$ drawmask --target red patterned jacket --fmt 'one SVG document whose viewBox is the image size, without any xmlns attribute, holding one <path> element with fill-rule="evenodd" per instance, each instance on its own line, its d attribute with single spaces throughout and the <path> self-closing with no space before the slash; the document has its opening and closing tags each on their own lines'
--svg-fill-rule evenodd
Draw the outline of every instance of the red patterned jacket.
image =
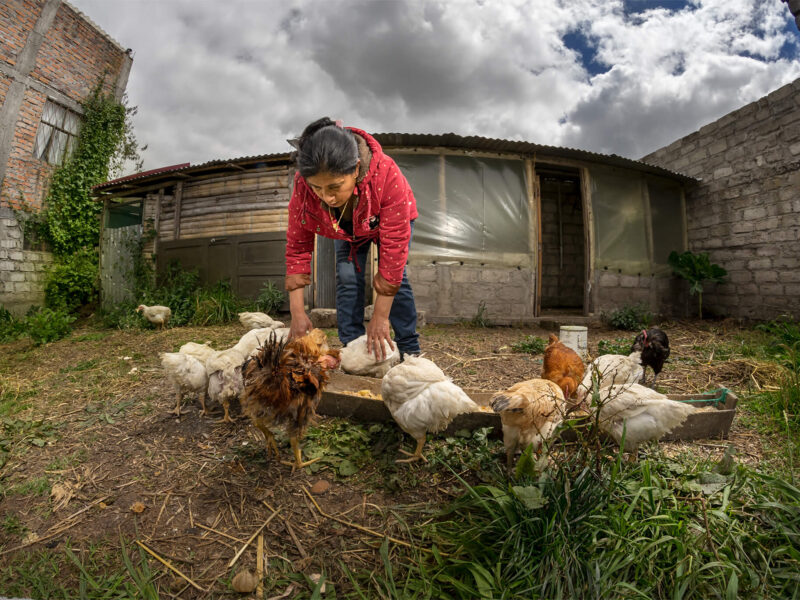
<svg viewBox="0 0 800 600">
<path fill-rule="evenodd" d="M 373 281 L 376 290 L 383 295 L 394 295 L 399 288 L 407 258 L 410 233 L 410 221 L 418 217 L 414 195 L 406 179 L 392 158 L 383 153 L 381 146 L 372 136 L 359 129 L 347 128 L 363 139 L 371 152 L 371 158 L 367 174 L 355 186 L 356 203 L 353 214 L 353 237 L 341 228 L 334 230 L 329 211 L 299 173 L 295 174 L 293 190 L 289 205 L 286 253 L 286 287 L 289 291 L 310 284 L 311 262 L 315 234 L 329 238 L 346 240 L 357 243 L 368 239 L 379 243 L 379 269 Z"/>
</svg>

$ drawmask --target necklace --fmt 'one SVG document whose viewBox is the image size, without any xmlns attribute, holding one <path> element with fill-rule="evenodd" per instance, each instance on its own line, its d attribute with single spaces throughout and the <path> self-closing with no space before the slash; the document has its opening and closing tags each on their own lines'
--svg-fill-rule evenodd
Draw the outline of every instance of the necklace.
<svg viewBox="0 0 800 600">
<path fill-rule="evenodd" d="M 334 219 L 333 214 L 329 205 L 326 205 L 328 210 L 334 232 L 338 232 L 340 228 L 339 223 L 344 215 L 349 205 L 350 199 L 349 197 L 346 203 L 342 208 L 342 211 L 338 219 Z"/>
</svg>

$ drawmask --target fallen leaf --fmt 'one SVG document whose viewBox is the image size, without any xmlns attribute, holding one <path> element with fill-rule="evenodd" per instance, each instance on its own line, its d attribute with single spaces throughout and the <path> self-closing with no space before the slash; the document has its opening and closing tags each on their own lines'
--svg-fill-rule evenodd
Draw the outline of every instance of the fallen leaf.
<svg viewBox="0 0 800 600">
<path fill-rule="evenodd" d="M 146 506 L 141 502 L 138 501 L 133 503 L 130 507 L 131 511 L 137 514 L 141 513 L 145 510 Z"/>
<path fill-rule="evenodd" d="M 310 489 L 311 493 L 316 494 L 322 494 L 328 491 L 331 485 L 327 480 L 321 479 L 314 484 Z"/>
<path fill-rule="evenodd" d="M 309 579 L 316 585 L 314 586 L 319 586 L 319 590 L 318 590 L 320 594 L 324 594 L 327 588 L 327 584 L 323 582 L 321 586 L 318 585 L 323 575 L 316 573 L 313 574 L 309 575 Z"/>
</svg>

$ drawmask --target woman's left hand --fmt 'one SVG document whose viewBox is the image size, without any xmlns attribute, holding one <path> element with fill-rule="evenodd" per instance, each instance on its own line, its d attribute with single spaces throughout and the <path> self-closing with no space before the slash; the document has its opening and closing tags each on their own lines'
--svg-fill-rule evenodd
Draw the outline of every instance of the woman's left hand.
<svg viewBox="0 0 800 600">
<path fill-rule="evenodd" d="M 367 348 L 370 353 L 373 354 L 378 362 L 382 362 L 387 357 L 386 349 L 394 349 L 394 345 L 390 335 L 390 328 L 388 318 L 373 315 L 366 329 L 367 337 Z M 383 345 L 385 340 L 387 345 Z"/>
</svg>

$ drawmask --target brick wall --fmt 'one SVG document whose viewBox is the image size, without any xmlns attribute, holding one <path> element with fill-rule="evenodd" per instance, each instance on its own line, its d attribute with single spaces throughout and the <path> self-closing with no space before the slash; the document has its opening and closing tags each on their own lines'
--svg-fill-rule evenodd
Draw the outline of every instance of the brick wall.
<svg viewBox="0 0 800 600">
<path fill-rule="evenodd" d="M 687 217 L 689 248 L 695 252 L 708 252 L 712 262 L 719 264 L 729 272 L 728 283 L 704 286 L 703 305 L 712 314 L 767 320 L 785 314 L 800 319 L 800 79 L 752 103 L 645 157 L 643 161 L 685 173 L 702 180 L 698 187 L 687 190 Z"/>
<path fill-rule="evenodd" d="M 0 305 L 18 316 L 23 315 L 30 306 L 43 304 L 43 288 L 47 266 L 53 261 L 49 252 L 25 250 L 19 225 L 12 210 L 6 207 L 0 207 Z"/>
<path fill-rule="evenodd" d="M 17 56 L 24 46 L 29 33 L 32 29 L 41 11 L 41 3 L 34 0 L 4 0 L 0 5 L 0 61 L 15 66 Z"/>
<path fill-rule="evenodd" d="M 59 90 L 70 98 L 78 102 L 85 98 L 94 87 L 100 78 L 104 78 L 104 91 L 113 94 L 117 77 L 122 67 L 124 52 L 118 45 L 103 35 L 70 6 L 63 3 L 59 8 L 52 26 L 49 30 L 37 56 L 36 65 L 30 75 L 34 79 L 49 87 Z"/>
<path fill-rule="evenodd" d="M 0 4 L 0 304 L 21 313 L 31 304 L 43 304 L 43 278 L 45 266 L 51 259 L 48 253 L 24 250 L 21 230 L 11 208 L 41 208 L 54 167 L 32 155 L 44 105 L 48 98 L 80 114 L 80 103 L 102 79 L 105 91 L 119 98 L 124 89 L 131 60 L 122 47 L 74 8 L 58 0 L 3 0 Z"/>
</svg>

